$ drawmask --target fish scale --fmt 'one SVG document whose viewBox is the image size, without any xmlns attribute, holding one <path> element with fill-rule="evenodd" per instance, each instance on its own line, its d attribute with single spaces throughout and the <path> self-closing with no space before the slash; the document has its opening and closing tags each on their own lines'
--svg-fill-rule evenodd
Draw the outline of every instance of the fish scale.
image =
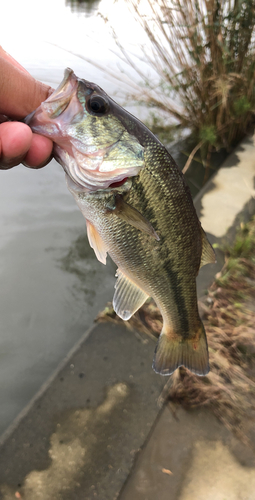
<svg viewBox="0 0 255 500">
<path fill-rule="evenodd" d="M 205 375 L 209 369 L 206 337 L 203 325 L 198 313 L 196 290 L 196 277 L 202 264 L 215 261 L 215 256 L 197 217 L 190 193 L 183 176 L 169 153 L 154 135 L 137 119 L 118 105 L 98 85 L 76 77 L 71 70 L 66 70 L 64 80 L 56 90 L 26 121 L 34 131 L 51 138 L 55 142 L 54 155 L 66 172 L 67 184 L 87 222 L 87 229 L 89 241 L 99 260 L 105 264 L 107 253 L 118 266 L 113 305 L 116 313 L 125 320 L 129 319 L 149 296 L 153 297 L 163 317 L 163 326 L 154 355 L 153 368 L 157 373 L 168 375 L 182 365 L 200 375 Z M 52 125 L 57 119 L 58 131 Z"/>
</svg>

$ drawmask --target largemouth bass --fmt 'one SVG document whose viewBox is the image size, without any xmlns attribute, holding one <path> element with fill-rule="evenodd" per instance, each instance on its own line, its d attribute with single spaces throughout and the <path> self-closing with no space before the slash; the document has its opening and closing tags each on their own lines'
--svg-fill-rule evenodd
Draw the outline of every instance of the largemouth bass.
<svg viewBox="0 0 255 500">
<path fill-rule="evenodd" d="M 33 113 L 25 119 L 33 131 L 51 138 L 54 142 L 54 156 L 66 172 L 67 184 L 86 220 L 88 239 L 99 261 L 105 264 L 107 253 L 118 266 L 113 305 L 116 312 L 122 319 L 127 320 L 141 307 L 148 297 L 153 297 L 163 317 L 163 327 L 156 348 L 153 363 L 154 370 L 163 375 L 169 375 L 177 368 L 182 365 L 200 376 L 209 372 L 207 341 L 203 325 L 198 313 L 196 289 L 196 277 L 201 265 L 215 261 L 214 252 L 198 220 L 189 189 L 182 174 L 166 149 L 146 126 L 116 103 L 98 85 L 76 77 L 72 70 L 67 69 L 63 81 L 51 96 Z"/>
</svg>

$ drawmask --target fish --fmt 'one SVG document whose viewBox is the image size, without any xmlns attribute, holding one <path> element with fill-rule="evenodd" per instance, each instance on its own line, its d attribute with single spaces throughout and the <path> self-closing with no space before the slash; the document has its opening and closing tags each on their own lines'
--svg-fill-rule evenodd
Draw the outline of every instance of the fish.
<svg viewBox="0 0 255 500">
<path fill-rule="evenodd" d="M 161 375 L 171 375 L 178 367 L 183 366 L 198 375 L 205 376 L 209 371 L 209 363 L 206 333 L 198 311 L 196 285 L 196 278 L 201 266 L 215 261 L 215 254 L 198 219 L 189 189 L 182 173 L 168 151 L 144 124 L 118 104 L 98 85 L 76 76 L 72 70 L 67 67 L 63 80 L 53 94 L 24 120 L 32 130 L 53 140 L 54 144 L 53 155 L 62 166 L 66 174 L 67 186 L 86 220 L 88 240 L 99 262 L 106 264 L 107 254 L 116 263 L 117 268 L 113 307 L 117 315 L 127 321 L 151 296 L 156 303 L 163 318 L 163 327 L 156 346 L 152 368 Z"/>
</svg>

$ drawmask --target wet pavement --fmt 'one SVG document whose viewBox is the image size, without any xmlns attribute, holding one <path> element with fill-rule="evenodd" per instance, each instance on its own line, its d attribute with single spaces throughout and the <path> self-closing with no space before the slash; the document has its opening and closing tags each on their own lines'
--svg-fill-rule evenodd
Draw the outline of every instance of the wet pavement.
<svg viewBox="0 0 255 500">
<path fill-rule="evenodd" d="M 24 419 L 19 423 L 2 446 L 0 452 L 0 498 L 4 500 L 15 498 L 15 493 L 20 492 L 22 498 L 29 500 L 86 499 L 97 498 L 111 500 L 117 496 L 132 466 L 134 458 L 146 439 L 158 414 L 157 399 L 165 381 L 151 370 L 151 362 L 156 342 L 147 337 L 127 330 L 125 326 L 121 327 L 109 324 L 98 324 L 84 340 L 49 384 L 46 390 L 33 401 Z"/>
<path fill-rule="evenodd" d="M 245 448 L 210 412 L 199 410 L 187 412 L 180 408 L 159 407 L 158 400 L 166 379 L 154 374 L 151 365 L 155 344 L 153 340 L 123 326 L 103 322 L 93 327 L 73 349 L 37 395 L 2 437 L 0 444 L 0 499 L 48 500 L 83 499 L 114 500 L 166 500 L 253 500 L 255 488 L 255 456 L 251 449 Z M 211 241 L 217 243 L 233 238 L 233 227 L 241 220 L 247 220 L 255 212 L 254 193 L 255 158 L 252 138 L 247 138 L 235 151 L 201 193 L 194 203 Z M 205 266 L 198 277 L 199 297 L 203 293 L 223 263 L 222 254 L 217 250 L 218 264 Z M 228 215 L 224 221 L 225 210 Z"/>
<path fill-rule="evenodd" d="M 86 223 L 66 185 L 64 170 L 53 159 L 47 166 L 39 170 L 29 169 L 21 165 L 7 171 L 0 170 L 0 356 L 0 435 L 30 400 L 76 342 L 92 323 L 94 318 L 112 296 L 115 279 L 115 267 L 108 258 L 106 267 L 98 262 L 86 236 Z M 63 0 L 36 2 L 32 0 L 9 0 L 1 10 L 1 45 L 37 79 L 56 88 L 62 79 L 65 67 L 71 67 L 78 76 L 94 81 L 120 102 L 124 99 L 125 87 L 98 68 L 97 63 L 119 75 L 119 58 L 114 51 L 116 44 L 103 17 L 107 15 L 110 24 L 122 32 L 126 49 L 135 43 L 137 52 L 142 33 L 140 26 L 135 22 L 124 3 L 111 0 L 98 0 L 83 1 Z M 142 112 L 132 104 L 126 103 L 126 108 L 137 116 L 147 116 L 146 108 Z M 89 57 L 93 63 L 84 60 L 85 55 Z M 135 81 L 135 71 L 131 72 L 132 80 Z M 132 41 L 129 35 L 132 25 Z"/>
</svg>

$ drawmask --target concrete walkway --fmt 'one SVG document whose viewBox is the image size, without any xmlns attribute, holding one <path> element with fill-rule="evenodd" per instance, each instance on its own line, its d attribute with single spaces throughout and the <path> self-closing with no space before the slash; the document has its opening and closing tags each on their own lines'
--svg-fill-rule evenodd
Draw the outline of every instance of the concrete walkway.
<svg viewBox="0 0 255 500">
<path fill-rule="evenodd" d="M 93 500 L 153 500 L 255 500 L 255 456 L 251 450 L 246 448 L 207 411 L 187 412 L 178 407 L 176 413 L 168 406 L 160 409 L 157 402 L 166 380 L 152 372 L 151 365 L 155 342 L 144 335 L 110 323 L 102 323 L 93 327 L 76 346 L 49 380 L 0 440 L 0 500 L 20 498 L 27 500 Z M 248 137 L 229 157 L 221 169 L 202 191 L 195 201 L 197 211 L 211 242 L 216 243 L 233 238 L 234 228 L 238 221 L 248 219 L 255 210 L 254 200 L 255 150 L 252 139 Z M 202 268 L 198 281 L 198 292 L 200 297 L 224 262 L 223 257 L 217 250 L 218 263 Z"/>
<path fill-rule="evenodd" d="M 187 412 L 179 407 L 174 415 L 169 407 L 165 407 L 154 427 L 151 435 L 118 499 L 121 500 L 239 500 L 255 500 L 255 454 L 236 439 L 210 412 L 203 410 L 191 411 Z"/>
</svg>

